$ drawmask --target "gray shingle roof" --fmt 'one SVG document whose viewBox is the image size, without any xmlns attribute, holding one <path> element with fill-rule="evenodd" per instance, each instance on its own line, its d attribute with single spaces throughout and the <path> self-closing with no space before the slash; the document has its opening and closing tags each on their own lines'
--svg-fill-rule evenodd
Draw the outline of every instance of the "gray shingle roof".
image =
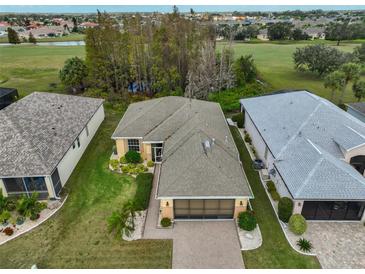
<svg viewBox="0 0 365 274">
<path fill-rule="evenodd" d="M 0 111 L 0 177 L 32 176 L 41 175 L 50 175 L 59 162 L 99 107 L 103 104 L 103 100 L 76 96 L 39 92 L 35 92 Z"/>
<path fill-rule="evenodd" d="M 112 138 L 129 137 L 142 137 L 144 141 L 164 141 L 164 147 L 158 191 L 158 197 L 241 197 L 253 197 L 238 157 L 238 152 L 219 104 L 194 99 L 190 102 L 188 98 L 170 96 L 132 104 L 128 108 L 114 133 Z M 211 142 L 214 137 L 214 144 L 211 149 L 205 150 L 202 143 L 207 140 Z"/>
<path fill-rule="evenodd" d="M 239 100 L 257 127 L 275 158 L 274 164 L 279 172 L 293 197 L 297 199 L 365 199 L 365 179 L 350 165 L 344 161 L 343 151 L 347 151 L 365 144 L 365 125 L 350 115 L 328 101 L 324 99 L 305 91 L 293 92 L 259 97 Z"/>
</svg>

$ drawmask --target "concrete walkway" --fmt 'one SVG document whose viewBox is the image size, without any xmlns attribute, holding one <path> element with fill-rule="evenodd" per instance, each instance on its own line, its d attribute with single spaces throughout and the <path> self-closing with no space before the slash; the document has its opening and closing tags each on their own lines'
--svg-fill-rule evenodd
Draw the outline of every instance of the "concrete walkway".
<svg viewBox="0 0 365 274">
<path fill-rule="evenodd" d="M 244 268 L 239 241 L 235 225 L 232 220 L 224 221 L 179 221 L 175 222 L 174 227 L 169 229 L 157 228 L 159 208 L 159 203 L 155 198 L 159 170 L 160 166 L 156 165 L 153 185 L 143 238 L 148 239 L 173 239 L 173 253 L 172 268 L 206 268 L 210 269 L 221 268 L 233 269 L 234 268 Z"/>
</svg>

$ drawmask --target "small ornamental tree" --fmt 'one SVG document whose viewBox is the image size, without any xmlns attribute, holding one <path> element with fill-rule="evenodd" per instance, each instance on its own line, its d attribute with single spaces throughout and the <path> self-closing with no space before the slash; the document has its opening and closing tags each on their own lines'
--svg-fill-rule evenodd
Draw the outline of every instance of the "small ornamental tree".
<svg viewBox="0 0 365 274">
<path fill-rule="evenodd" d="M 279 219 L 284 222 L 287 223 L 289 220 L 292 214 L 293 208 L 293 202 L 290 198 L 286 197 L 282 197 L 279 201 L 278 206 L 278 211 Z"/>
<path fill-rule="evenodd" d="M 29 43 L 36 44 L 37 42 L 37 41 L 33 34 L 30 32 L 29 34 L 28 41 Z"/>
<path fill-rule="evenodd" d="M 289 228 L 293 233 L 297 235 L 301 235 L 306 231 L 307 227 L 306 221 L 304 217 L 300 214 L 295 214 L 291 216 L 289 220 Z"/>
<path fill-rule="evenodd" d="M 71 89 L 73 93 L 75 93 L 80 90 L 83 90 L 85 87 L 85 80 L 88 75 L 88 70 L 86 65 L 84 61 L 78 57 L 73 57 L 66 60 L 64 66 L 60 71 L 59 75 L 60 79 L 62 82 L 66 87 Z"/>
<path fill-rule="evenodd" d="M 9 27 L 8 28 L 7 30 L 8 34 L 8 42 L 12 44 L 20 44 L 21 42 L 17 32 L 13 29 Z"/>
<path fill-rule="evenodd" d="M 257 225 L 257 221 L 255 216 L 253 212 L 251 211 L 247 211 L 239 213 L 238 218 L 238 224 L 240 228 L 247 231 L 251 231 L 255 229 Z"/>
<path fill-rule="evenodd" d="M 132 163 L 137 164 L 135 163 L 140 163 L 142 159 L 140 153 L 139 153 L 135 151 L 131 150 L 129 151 L 125 154 L 125 158 L 127 162 L 128 163 Z"/>
</svg>

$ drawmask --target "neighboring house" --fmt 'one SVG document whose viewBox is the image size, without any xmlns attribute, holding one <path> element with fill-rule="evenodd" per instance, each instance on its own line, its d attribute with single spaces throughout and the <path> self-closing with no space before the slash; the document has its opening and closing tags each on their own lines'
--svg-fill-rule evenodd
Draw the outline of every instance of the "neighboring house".
<svg viewBox="0 0 365 274">
<path fill-rule="evenodd" d="M 58 198 L 61 191 L 104 118 L 103 100 L 76 96 L 34 92 L 0 111 L 0 186 L 5 196 L 30 195 L 34 192 L 39 192 L 39 199 Z"/>
<path fill-rule="evenodd" d="M 140 152 L 144 160 L 151 160 L 160 166 L 160 173 L 156 174 L 158 181 L 156 199 L 160 200 L 160 217 L 167 217 L 173 219 L 228 219 L 236 217 L 238 213 L 247 209 L 249 199 L 253 197 L 240 161 L 237 149 L 220 106 L 216 103 L 180 97 L 171 96 L 135 103 L 130 105 L 112 136 L 116 143 L 118 157 L 124 156 L 130 149 Z"/>
<path fill-rule="evenodd" d="M 0 87 L 0 110 L 6 107 L 18 99 L 18 93 L 17 89 L 13 88 L 8 88 Z"/>
<path fill-rule="evenodd" d="M 330 102 L 306 91 L 299 91 L 258 97 L 240 100 L 242 110 L 245 114 L 245 128 L 251 138 L 259 158 L 263 160 L 280 195 L 292 198 L 295 204 L 294 213 L 301 213 L 307 220 L 364 220 L 365 196 L 365 181 L 364 177 L 365 165 L 365 124 L 345 112 Z"/>
<path fill-rule="evenodd" d="M 261 29 L 260 31 L 259 29 L 259 34 L 257 35 L 257 39 L 265 41 L 269 40 L 268 35 L 268 30 L 266 29 Z"/>
<path fill-rule="evenodd" d="M 365 103 L 363 102 L 356 102 L 358 103 L 353 103 L 345 105 L 347 106 L 347 112 L 353 116 L 357 118 L 361 121 L 365 123 Z"/>
<path fill-rule="evenodd" d="M 307 28 L 303 30 L 310 38 L 311 40 L 318 39 L 325 39 L 325 30 L 326 29 L 317 27 L 318 28 Z"/>
</svg>

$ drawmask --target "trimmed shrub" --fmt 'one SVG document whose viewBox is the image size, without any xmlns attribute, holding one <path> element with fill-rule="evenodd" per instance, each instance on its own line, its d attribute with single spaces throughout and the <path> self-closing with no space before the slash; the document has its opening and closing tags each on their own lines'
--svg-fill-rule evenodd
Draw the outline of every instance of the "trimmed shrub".
<svg viewBox="0 0 365 274">
<path fill-rule="evenodd" d="M 115 159 L 113 159 L 109 161 L 109 163 L 113 170 L 117 170 L 119 167 L 119 161 Z"/>
<path fill-rule="evenodd" d="M 233 115 L 231 119 L 232 119 L 232 121 L 236 122 L 238 127 L 241 128 L 243 128 L 244 122 L 244 113 L 241 112 L 241 113 L 234 115 Z"/>
<path fill-rule="evenodd" d="M 0 215 L 0 223 L 3 224 L 7 224 L 10 218 L 11 218 L 11 214 L 8 212 L 10 211 L 4 210 L 3 211 Z"/>
<path fill-rule="evenodd" d="M 251 231 L 255 229 L 257 225 L 257 221 L 255 216 L 253 212 L 251 211 L 247 211 L 239 213 L 238 218 L 238 224 L 240 228 L 247 231 Z"/>
<path fill-rule="evenodd" d="M 306 221 L 304 217 L 300 214 L 295 214 L 291 216 L 289 220 L 289 228 L 293 233 L 297 235 L 301 235 L 306 231 L 307 227 Z"/>
<path fill-rule="evenodd" d="M 167 227 L 171 226 L 172 223 L 170 218 L 162 218 L 160 223 L 162 227 Z"/>
<path fill-rule="evenodd" d="M 29 219 L 33 221 L 34 221 L 40 218 L 40 214 L 36 213 L 32 213 L 34 214 L 30 215 Z"/>
<path fill-rule="evenodd" d="M 127 164 L 127 161 L 125 156 L 122 156 L 120 159 L 120 163 L 123 164 Z"/>
<path fill-rule="evenodd" d="M 276 191 L 276 187 L 274 183 L 275 182 L 269 181 L 266 183 L 267 188 L 269 192 Z"/>
<path fill-rule="evenodd" d="M 136 180 L 137 187 L 135 196 L 134 201 L 135 209 L 136 211 L 143 210 L 147 209 L 149 203 L 150 195 L 152 188 L 153 174 L 151 173 L 142 173 L 137 175 Z"/>
<path fill-rule="evenodd" d="M 142 159 L 140 153 L 139 153 L 135 151 L 132 150 L 128 151 L 125 155 L 125 156 L 127 163 L 132 163 L 136 164 L 141 162 Z"/>
<path fill-rule="evenodd" d="M 6 227 L 3 231 L 7 236 L 11 236 L 14 232 L 14 230 L 10 227 Z"/>
<path fill-rule="evenodd" d="M 280 197 L 279 193 L 275 190 L 274 190 L 270 192 L 270 194 L 273 200 L 275 201 L 279 201 L 281 197 Z"/>
<path fill-rule="evenodd" d="M 284 222 L 287 223 L 289 220 L 292 214 L 293 208 L 293 202 L 290 198 L 286 197 L 283 197 L 279 199 L 278 210 L 279 219 Z"/>
<path fill-rule="evenodd" d="M 8 211 L 14 211 L 16 208 L 16 200 L 12 199 L 8 199 L 8 201 L 6 207 Z"/>
<path fill-rule="evenodd" d="M 154 162 L 151 160 L 150 159 L 147 163 L 147 167 L 153 167 L 154 166 Z"/>
<path fill-rule="evenodd" d="M 252 142 L 250 135 L 248 133 L 246 134 L 245 134 L 244 138 L 245 142 L 249 143 L 250 145 Z"/>
<path fill-rule="evenodd" d="M 303 238 L 300 238 L 297 242 L 298 247 L 299 245 L 300 250 L 306 252 L 310 252 L 313 246 L 312 245 L 310 241 Z"/>
</svg>

